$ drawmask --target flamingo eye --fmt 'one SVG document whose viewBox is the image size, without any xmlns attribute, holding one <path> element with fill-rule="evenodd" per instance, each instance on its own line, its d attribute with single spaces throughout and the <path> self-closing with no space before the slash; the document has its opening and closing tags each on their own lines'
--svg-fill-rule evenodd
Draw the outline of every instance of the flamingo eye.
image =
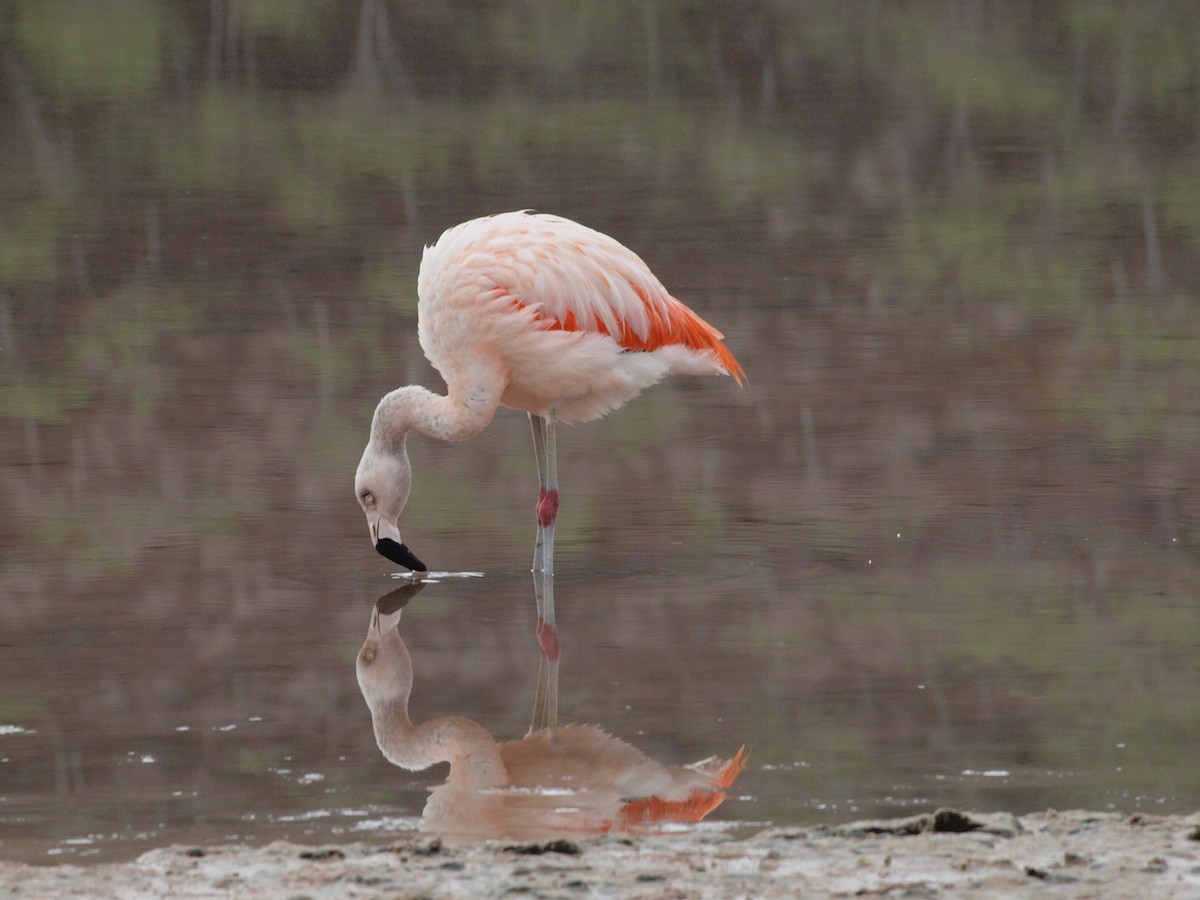
<svg viewBox="0 0 1200 900">
<path fill-rule="evenodd" d="M 375 649 L 373 647 L 369 647 L 364 650 L 362 655 L 365 662 L 369 663 L 374 660 L 376 653 Z"/>
<path fill-rule="evenodd" d="M 373 494 L 370 490 L 364 490 L 360 495 L 361 503 L 366 507 L 372 507 L 375 502 L 375 498 Z"/>
</svg>

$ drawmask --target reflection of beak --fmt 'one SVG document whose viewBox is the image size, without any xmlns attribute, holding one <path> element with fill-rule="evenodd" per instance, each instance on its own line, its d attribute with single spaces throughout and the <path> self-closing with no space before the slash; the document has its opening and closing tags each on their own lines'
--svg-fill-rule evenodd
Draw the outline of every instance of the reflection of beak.
<svg viewBox="0 0 1200 900">
<path fill-rule="evenodd" d="M 370 531 L 377 552 L 392 562 L 416 572 L 427 572 L 427 568 L 407 547 L 402 541 L 399 531 L 395 524 L 382 517 L 370 523 Z"/>
<path fill-rule="evenodd" d="M 374 606 L 369 625 L 369 636 L 378 637 L 390 631 L 398 626 L 403 609 L 414 596 L 424 588 L 424 584 L 420 582 L 413 584 L 409 584 L 389 592 L 378 599 Z"/>
</svg>

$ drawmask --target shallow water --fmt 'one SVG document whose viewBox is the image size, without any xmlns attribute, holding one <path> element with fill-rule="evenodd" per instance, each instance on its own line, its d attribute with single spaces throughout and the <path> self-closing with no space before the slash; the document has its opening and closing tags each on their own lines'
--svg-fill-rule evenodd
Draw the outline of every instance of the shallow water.
<svg viewBox="0 0 1200 900">
<path fill-rule="evenodd" d="M 415 280 L 421 247 L 456 221 L 526 206 L 563 213 L 614 235 L 641 254 L 670 289 L 724 332 L 751 380 L 679 379 L 656 387 L 612 417 L 561 432 L 557 599 L 563 650 L 561 718 L 598 723 L 666 762 L 751 749 L 751 764 L 714 818 L 741 827 L 898 814 L 935 807 L 1194 811 L 1200 788 L 1193 752 L 1200 729 L 1200 556 L 1197 552 L 1200 325 L 1195 118 L 1195 10 L 1170 3 L 1109 18 L 1087 2 L 1058 4 L 1048 19 L 1018 7 L 757 8 L 600 12 L 590 4 L 494 4 L 476 17 L 426 4 L 423 14 L 370 2 L 258 14 L 145 0 L 81 5 L 22 0 L 0 79 L 0 467 L 0 856 L 44 861 L 124 857 L 166 842 L 377 836 L 414 822 L 440 772 L 404 773 L 379 757 L 352 664 L 375 598 L 396 584 L 371 548 L 351 482 L 377 397 L 402 382 L 441 386 L 416 344 Z M 484 573 L 430 585 L 404 614 L 414 660 L 413 718 L 467 714 L 505 740 L 525 733 L 538 669 L 530 563 L 536 482 L 526 418 L 510 411 L 465 445 L 411 440 L 416 486 L 402 523 L 407 544 L 435 570 Z"/>
</svg>

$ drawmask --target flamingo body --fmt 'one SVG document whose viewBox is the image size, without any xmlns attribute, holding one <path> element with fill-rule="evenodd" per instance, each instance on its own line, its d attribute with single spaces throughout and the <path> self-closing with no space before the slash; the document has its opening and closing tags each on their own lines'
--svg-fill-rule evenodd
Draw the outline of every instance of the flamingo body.
<svg viewBox="0 0 1200 900">
<path fill-rule="evenodd" d="M 745 374 L 714 328 L 669 294 L 643 261 L 615 239 L 560 216 L 512 212 L 472 220 L 451 228 L 424 252 L 418 275 L 418 331 L 422 349 L 448 385 L 444 397 L 414 384 L 391 392 L 380 401 L 372 421 L 371 436 L 356 473 L 356 491 L 377 550 L 390 559 L 417 572 L 426 568 L 401 541 L 398 519 L 408 499 L 412 476 L 404 441 L 413 428 L 436 439 L 456 441 L 471 437 L 488 425 L 500 405 L 528 412 L 533 421 L 541 485 L 537 510 L 538 534 L 535 568 L 553 574 L 553 524 L 559 503 L 554 457 L 554 422 L 583 422 L 604 415 L 671 373 L 732 375 L 741 385 Z"/>
<path fill-rule="evenodd" d="M 515 212 L 472 220 L 447 230 L 435 244 L 425 249 L 418 276 L 419 339 L 428 358 L 451 386 L 485 370 L 500 388 L 500 405 L 568 423 L 588 421 L 613 410 L 668 374 L 732 374 L 740 383 L 745 373 L 721 342 L 722 334 L 669 294 L 643 261 L 615 239 L 563 217 Z"/>
</svg>

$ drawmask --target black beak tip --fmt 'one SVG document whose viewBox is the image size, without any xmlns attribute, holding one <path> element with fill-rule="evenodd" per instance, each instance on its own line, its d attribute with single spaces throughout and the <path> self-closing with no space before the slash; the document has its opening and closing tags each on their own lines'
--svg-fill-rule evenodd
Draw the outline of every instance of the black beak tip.
<svg viewBox="0 0 1200 900">
<path fill-rule="evenodd" d="M 380 538 L 375 545 L 377 552 L 392 562 L 416 572 L 428 572 L 427 568 L 403 543 L 399 543 L 389 538 Z"/>
</svg>

